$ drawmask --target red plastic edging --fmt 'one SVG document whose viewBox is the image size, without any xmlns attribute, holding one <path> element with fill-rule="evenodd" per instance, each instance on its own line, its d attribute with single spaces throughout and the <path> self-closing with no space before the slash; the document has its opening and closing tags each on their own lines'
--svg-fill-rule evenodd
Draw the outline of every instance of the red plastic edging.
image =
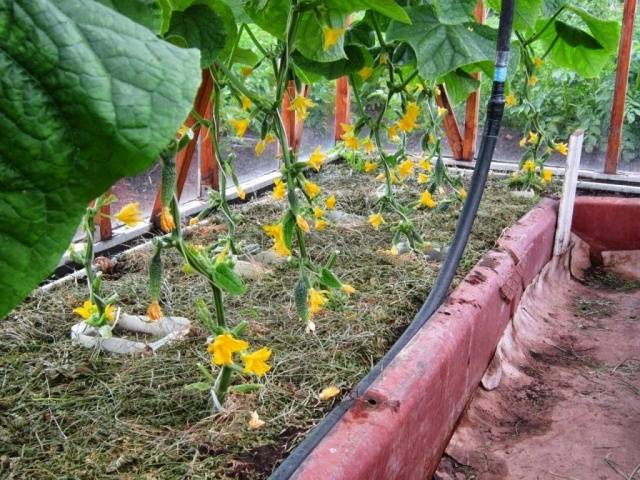
<svg viewBox="0 0 640 480">
<path fill-rule="evenodd" d="M 556 219 L 557 202 L 546 199 L 506 231 L 498 243 L 498 248 L 487 253 L 449 297 L 447 302 L 415 336 L 372 385 L 353 405 L 306 459 L 292 478 L 310 480 L 385 480 L 424 479 L 433 474 L 459 417 L 481 378 L 524 289 L 551 257 Z"/>
</svg>

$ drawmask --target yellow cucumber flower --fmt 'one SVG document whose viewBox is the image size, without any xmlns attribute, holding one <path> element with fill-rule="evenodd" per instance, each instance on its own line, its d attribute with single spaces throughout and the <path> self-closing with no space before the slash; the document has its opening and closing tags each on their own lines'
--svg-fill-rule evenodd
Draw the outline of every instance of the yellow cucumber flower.
<svg viewBox="0 0 640 480">
<path fill-rule="evenodd" d="M 428 135 L 428 139 L 427 140 L 428 144 L 432 145 L 436 144 L 437 140 L 437 139 L 434 133 L 432 132 L 431 131 Z"/>
<path fill-rule="evenodd" d="M 414 162 L 407 158 L 402 162 L 399 164 L 398 169 L 398 174 L 401 180 L 412 174 L 415 165 Z"/>
<path fill-rule="evenodd" d="M 410 132 L 414 130 L 417 126 L 417 122 L 420 112 L 420 108 L 416 102 L 409 102 L 406 107 L 405 112 L 401 119 L 396 123 L 399 129 L 404 132 Z"/>
<path fill-rule="evenodd" d="M 509 93 L 509 94 L 505 96 L 505 103 L 507 107 L 512 107 L 517 105 L 517 100 L 516 96 L 512 93 Z"/>
<path fill-rule="evenodd" d="M 446 108 L 442 107 L 438 107 L 437 109 L 437 113 L 438 117 L 442 117 L 446 115 L 448 112 L 448 110 Z"/>
<path fill-rule="evenodd" d="M 423 184 L 428 182 L 430 177 L 429 176 L 428 174 L 424 173 L 420 173 L 418 174 L 418 178 L 417 180 L 419 184 Z"/>
<path fill-rule="evenodd" d="M 358 71 L 358 74 L 362 81 L 366 81 L 369 77 L 370 78 L 374 71 L 371 67 L 366 66 L 364 67 Z"/>
<path fill-rule="evenodd" d="M 538 82 L 538 77 L 535 75 L 531 75 L 528 80 L 528 85 L 531 86 L 535 86 Z"/>
<path fill-rule="evenodd" d="M 244 137 L 250 123 L 250 119 L 230 119 L 229 122 L 235 130 L 236 136 L 241 138 Z"/>
<path fill-rule="evenodd" d="M 163 313 L 158 301 L 153 301 L 148 307 L 146 311 L 147 317 L 152 321 L 156 321 L 160 320 L 163 316 Z"/>
<path fill-rule="evenodd" d="M 319 195 L 321 191 L 321 188 L 315 183 L 307 180 L 303 184 L 303 189 L 308 196 L 312 199 Z"/>
<path fill-rule="evenodd" d="M 328 225 L 328 223 L 325 219 L 319 218 L 321 219 L 316 219 L 315 222 L 314 226 L 317 231 L 321 231 L 325 229 Z"/>
<path fill-rule="evenodd" d="M 320 312 L 328 301 L 326 295 L 326 291 L 322 290 L 318 290 L 311 288 L 308 294 L 308 310 L 311 315 L 315 314 Z"/>
<path fill-rule="evenodd" d="M 341 27 L 339 28 L 334 28 L 325 25 L 322 29 L 323 33 L 323 50 L 326 51 L 338 43 L 345 33 L 346 29 Z"/>
<path fill-rule="evenodd" d="M 392 126 L 388 127 L 387 132 L 389 138 L 392 142 L 396 143 L 400 141 L 400 137 L 398 131 L 398 126 L 396 125 L 390 125 Z"/>
<path fill-rule="evenodd" d="M 365 152 L 365 153 L 369 154 L 373 153 L 375 149 L 375 145 L 371 138 L 367 137 L 362 143 L 362 147 Z"/>
<path fill-rule="evenodd" d="M 286 189 L 286 183 L 285 183 L 280 179 L 276 179 L 274 183 L 275 183 L 275 185 L 273 191 L 273 197 L 278 200 L 281 200 L 285 198 L 287 190 Z"/>
<path fill-rule="evenodd" d="M 173 231 L 176 227 L 175 223 L 174 218 L 169 207 L 164 206 L 160 212 L 159 221 L 161 230 L 166 233 Z"/>
<path fill-rule="evenodd" d="M 421 195 L 419 201 L 419 206 L 424 207 L 431 209 L 435 208 L 437 205 L 437 203 L 433 198 L 430 192 L 428 191 L 424 191 Z"/>
<path fill-rule="evenodd" d="M 264 152 L 266 148 L 266 140 L 262 139 L 256 143 L 255 150 L 254 149 L 256 157 L 257 156 L 261 156 Z"/>
<path fill-rule="evenodd" d="M 334 386 L 330 386 L 325 388 L 321 391 L 321 392 L 318 397 L 321 401 L 327 401 L 335 397 L 340 394 L 340 390 L 338 387 Z"/>
<path fill-rule="evenodd" d="M 535 171 L 536 165 L 534 161 L 530 159 L 525 161 L 522 168 L 524 172 L 530 173 Z"/>
<path fill-rule="evenodd" d="M 273 239 L 274 242 L 273 249 L 276 254 L 286 257 L 291 255 L 291 251 L 287 246 L 285 242 L 284 235 L 284 229 L 282 223 L 276 224 L 263 226 L 263 229 L 268 236 Z"/>
<path fill-rule="evenodd" d="M 382 215 L 378 213 L 374 213 L 376 214 L 371 214 L 368 219 L 368 221 L 372 227 L 376 230 L 378 230 L 380 226 L 384 223 L 385 223 L 384 219 Z"/>
<path fill-rule="evenodd" d="M 242 110 L 246 111 L 247 110 L 251 107 L 252 103 L 250 99 L 245 95 L 244 94 L 241 98 L 241 100 Z"/>
<path fill-rule="evenodd" d="M 530 131 L 529 134 L 527 142 L 531 144 L 535 144 L 537 143 L 539 139 L 539 135 L 536 132 Z"/>
<path fill-rule="evenodd" d="M 98 312 L 98 308 L 96 304 L 95 304 L 89 300 L 86 300 L 81 307 L 77 307 L 72 311 L 78 315 L 85 320 L 89 319 L 90 317 Z"/>
<path fill-rule="evenodd" d="M 541 180 L 543 184 L 545 184 L 551 181 L 553 176 L 553 174 L 552 170 L 545 168 L 543 168 L 541 174 Z"/>
<path fill-rule="evenodd" d="M 539 57 L 535 57 L 534 59 L 534 63 L 535 67 L 539 67 L 543 65 L 544 61 L 543 59 Z"/>
<path fill-rule="evenodd" d="M 244 201 L 246 197 L 246 193 L 245 190 L 239 187 L 237 187 L 236 190 L 237 194 L 240 199 Z"/>
<path fill-rule="evenodd" d="M 526 145 L 527 141 L 526 137 L 522 137 L 519 142 L 519 146 L 522 148 L 524 148 Z"/>
<path fill-rule="evenodd" d="M 363 169 L 365 173 L 369 173 L 373 172 L 378 168 L 378 164 L 376 162 L 370 161 L 365 161 L 363 168 Z"/>
<path fill-rule="evenodd" d="M 302 215 L 296 215 L 296 223 L 299 228 L 306 233 L 310 233 L 310 228 L 307 221 L 306 220 Z"/>
<path fill-rule="evenodd" d="M 567 143 L 561 142 L 554 144 L 554 149 L 559 153 L 562 155 L 566 156 L 568 153 L 568 147 Z"/>
<path fill-rule="evenodd" d="M 242 355 L 242 360 L 244 363 L 243 373 L 250 373 L 260 377 L 264 376 L 272 367 L 266 362 L 270 359 L 272 352 L 268 347 L 263 347 L 260 349 L 251 353 Z"/>
<path fill-rule="evenodd" d="M 358 150 L 359 146 L 359 141 L 358 139 L 353 132 L 354 131 L 350 131 L 340 136 L 343 141 L 345 146 L 350 149 L 356 151 L 354 150 Z"/>
<path fill-rule="evenodd" d="M 142 216 L 142 212 L 140 208 L 140 204 L 137 202 L 131 202 L 133 203 L 128 203 L 121 208 L 119 212 L 114 215 L 115 218 L 125 224 L 129 227 L 133 227 L 143 221 Z"/>
<path fill-rule="evenodd" d="M 276 138 L 274 134 L 272 133 L 268 133 L 265 137 L 264 139 L 267 144 L 275 143 L 276 142 Z"/>
<path fill-rule="evenodd" d="M 325 201 L 325 207 L 329 210 L 334 210 L 336 206 L 337 200 L 335 196 L 336 195 L 330 195 Z"/>
<path fill-rule="evenodd" d="M 308 109 L 315 107 L 316 105 L 313 101 L 309 99 L 302 95 L 298 95 L 292 100 L 288 110 L 296 112 L 300 119 L 306 119 L 308 115 Z"/>
<path fill-rule="evenodd" d="M 241 73 L 244 77 L 248 77 L 253 72 L 253 68 L 249 67 L 242 67 L 241 69 Z"/>
<path fill-rule="evenodd" d="M 323 209 L 318 206 L 314 206 L 313 209 L 313 213 L 314 217 L 318 219 L 323 217 L 325 212 L 324 211 Z"/>
<path fill-rule="evenodd" d="M 309 158 L 308 162 L 307 162 L 310 167 L 317 171 L 319 171 L 323 165 L 327 157 L 328 156 L 321 151 L 321 146 L 318 146 L 312 153 Z"/>
<path fill-rule="evenodd" d="M 352 132 L 354 128 L 353 125 L 341 122 L 340 125 L 342 132 L 342 134 L 346 134 Z"/>
<path fill-rule="evenodd" d="M 249 344 L 245 341 L 234 338 L 232 334 L 227 333 L 216 336 L 213 343 L 209 344 L 207 350 L 212 356 L 212 362 L 216 365 L 222 365 L 231 366 L 233 363 L 233 354 L 245 350 L 249 347 Z"/>
<path fill-rule="evenodd" d="M 418 166 L 427 172 L 431 171 L 433 167 L 432 163 L 429 160 L 425 158 L 421 158 L 418 163 Z"/>
<path fill-rule="evenodd" d="M 346 293 L 348 294 L 352 294 L 356 292 L 356 290 L 352 285 L 348 284 L 342 284 L 341 286 L 341 290 Z"/>
<path fill-rule="evenodd" d="M 464 200 L 467 198 L 467 192 L 462 186 L 457 192 L 461 199 Z"/>
</svg>

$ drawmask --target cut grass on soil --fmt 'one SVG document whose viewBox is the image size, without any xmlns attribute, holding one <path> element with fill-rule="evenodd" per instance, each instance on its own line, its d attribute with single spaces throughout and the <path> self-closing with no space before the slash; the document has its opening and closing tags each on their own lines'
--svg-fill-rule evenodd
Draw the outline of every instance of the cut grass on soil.
<svg viewBox="0 0 640 480">
<path fill-rule="evenodd" d="M 339 400 L 322 402 L 316 397 L 323 387 L 336 384 L 344 394 L 363 377 L 402 332 L 425 299 L 440 266 L 439 262 L 411 256 L 391 257 L 380 252 L 390 247 L 392 234 L 384 228 L 377 232 L 366 225 L 346 228 L 336 226 L 308 236 L 310 256 L 322 264 L 336 248 L 340 252 L 334 273 L 358 290 L 353 296 L 335 295 L 326 311 L 316 317 L 317 334 L 305 334 L 305 325 L 297 319 L 291 295 L 297 272 L 287 264 L 278 266 L 258 281 L 249 281 L 246 295 L 225 298 L 230 322 L 249 321 L 247 335 L 252 347 L 268 346 L 273 350 L 272 371 L 265 377 L 262 391 L 248 395 L 229 394 L 225 413 L 213 415 L 207 392 L 188 391 L 183 386 L 201 380 L 196 365 L 210 363 L 206 348 L 207 332 L 197 322 L 194 301 L 201 296 L 211 305 L 210 293 L 202 279 L 182 273 L 182 261 L 175 253 L 165 254 L 162 299 L 166 314 L 189 317 L 194 323 L 190 337 L 147 356 L 118 356 L 74 346 L 69 339 L 70 327 L 77 321 L 71 310 L 86 298 L 85 282 L 70 282 L 47 293 L 35 292 L 0 325 L 0 436 L 1 474 L 16 478 L 244 478 L 265 478 Z M 503 230 L 529 210 L 537 200 L 511 197 L 501 183 L 490 181 L 457 277 L 464 275 L 495 242 Z M 104 277 L 104 294 L 118 293 L 120 306 L 130 314 L 144 314 L 148 299 L 146 270 L 151 252 L 139 251 L 121 258 L 117 274 Z M 316 177 L 325 193 L 336 193 L 340 210 L 365 216 L 370 212 L 373 191 L 380 185 L 370 176 L 352 174 L 346 166 L 332 165 Z M 242 245 L 258 244 L 264 249 L 271 247 L 259 225 L 277 221 L 285 205 L 265 196 L 233 208 L 243 219 L 238 230 Z M 452 237 L 459 208 L 443 211 L 416 211 L 414 219 L 419 231 L 436 245 L 445 245 Z M 215 228 L 203 225 L 192 231 L 190 241 L 205 244 L 218 235 Z M 252 409 L 267 423 L 260 430 L 250 430 L 247 425 Z M 398 194 L 405 200 L 420 194 L 417 185 L 403 187 Z"/>
</svg>

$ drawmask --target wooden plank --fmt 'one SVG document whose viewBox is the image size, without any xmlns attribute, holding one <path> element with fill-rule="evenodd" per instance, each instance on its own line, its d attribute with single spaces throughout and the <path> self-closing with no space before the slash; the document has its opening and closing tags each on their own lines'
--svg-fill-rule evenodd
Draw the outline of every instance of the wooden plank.
<svg viewBox="0 0 640 480">
<path fill-rule="evenodd" d="M 294 81 L 289 81 L 283 100 L 281 109 L 285 132 L 288 144 L 292 149 L 295 145 L 296 116 L 294 111 L 289 109 L 291 105 L 291 102 L 297 94 L 296 86 Z"/>
<path fill-rule="evenodd" d="M 569 149 L 566 161 L 566 168 L 564 174 L 564 178 L 562 195 L 560 201 L 554 246 L 554 255 L 559 255 L 565 252 L 569 248 L 571 237 L 571 230 L 576 193 L 578 181 L 579 169 L 584 134 L 584 130 L 578 130 L 569 138 Z"/>
<path fill-rule="evenodd" d="M 176 172 L 177 176 L 176 185 L 176 191 L 178 198 L 180 198 L 187 178 L 192 159 L 196 149 L 199 136 L 199 129 L 194 129 L 194 137 L 185 148 L 176 154 Z M 194 106 L 195 110 L 202 116 L 206 118 L 208 105 L 210 105 L 210 101 L 213 84 L 209 71 L 203 69 L 202 76 L 202 82 L 195 99 Z M 158 215 L 162 208 L 161 196 L 159 187 L 155 199 L 151 217 L 152 221 L 156 223 Z M 195 123 L 195 120 L 190 114 L 184 124 L 191 128 Z"/>
<path fill-rule="evenodd" d="M 347 124 L 350 123 L 350 91 L 349 82 L 347 77 L 341 77 L 336 80 L 335 103 L 335 113 L 334 136 L 336 142 L 341 140 L 341 137 L 344 132 L 341 127 L 341 123 Z"/>
<path fill-rule="evenodd" d="M 447 93 L 445 85 L 441 84 L 438 87 L 440 91 L 440 95 L 435 96 L 438 107 L 446 108 L 448 113 L 443 120 L 443 125 L 454 159 L 461 159 L 463 155 L 463 140 L 457 120 L 451 103 Z"/>
<path fill-rule="evenodd" d="M 617 67 L 608 138 L 608 144 L 604 170 L 605 173 L 616 173 L 621 151 L 622 134 L 626 96 L 632 48 L 634 24 L 637 5 L 637 0 L 625 0 L 623 15 L 622 32 L 619 46 Z"/>
<path fill-rule="evenodd" d="M 111 206 L 107 204 L 102 207 L 101 212 L 102 215 L 98 216 L 99 233 L 100 241 L 104 241 L 112 238 L 112 221 L 110 216 L 111 214 Z M 105 194 L 106 197 L 111 194 L 111 188 Z"/>
<path fill-rule="evenodd" d="M 464 138 L 463 143 L 462 160 L 471 161 L 474 159 L 478 133 L 479 108 L 480 100 L 480 88 L 470 94 L 466 101 Z M 474 10 L 474 17 L 480 23 L 484 23 L 485 19 L 485 12 L 483 0 L 479 0 Z M 475 79 L 480 80 L 482 74 L 478 73 L 471 74 Z"/>
</svg>

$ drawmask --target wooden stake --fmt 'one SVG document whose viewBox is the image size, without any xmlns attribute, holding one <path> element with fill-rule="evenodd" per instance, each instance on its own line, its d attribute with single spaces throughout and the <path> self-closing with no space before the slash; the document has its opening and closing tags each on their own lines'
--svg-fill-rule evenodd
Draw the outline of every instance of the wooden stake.
<svg viewBox="0 0 640 480">
<path fill-rule="evenodd" d="M 101 214 L 98 219 L 100 237 L 100 241 L 108 240 L 112 238 L 112 223 L 110 215 L 111 213 L 111 206 L 107 204 L 103 206 L 101 210 Z M 111 188 L 105 194 L 106 197 L 111 194 Z"/>
<path fill-rule="evenodd" d="M 474 159 L 478 132 L 479 106 L 480 100 L 480 88 L 470 94 L 466 102 L 464 138 L 462 156 L 462 160 L 471 161 Z M 483 0 L 479 0 L 474 11 L 474 18 L 480 23 L 485 22 L 485 13 Z M 475 79 L 480 80 L 482 74 L 478 73 L 471 74 Z"/>
<path fill-rule="evenodd" d="M 569 148 L 566 163 L 562 195 L 560 202 L 554 247 L 554 255 L 559 255 L 565 252 L 569 247 L 571 236 L 571 230 L 578 178 L 580 160 L 584 135 L 584 130 L 579 130 L 573 133 L 569 140 Z"/>
<path fill-rule="evenodd" d="M 341 123 L 348 124 L 350 121 L 350 91 L 348 77 L 341 77 L 336 80 L 335 116 L 334 133 L 334 137 L 336 142 L 341 140 L 341 137 L 344 133 L 341 126 Z"/>
<path fill-rule="evenodd" d="M 443 125 L 454 159 L 461 159 L 463 155 L 463 141 L 459 126 L 452 105 L 448 96 L 446 88 L 444 84 L 438 85 L 441 94 L 436 97 L 436 102 L 439 107 L 446 108 L 448 113 L 443 120 Z"/>
<path fill-rule="evenodd" d="M 283 100 L 282 109 L 282 116 L 288 144 L 290 148 L 294 148 L 295 144 L 296 120 L 295 110 L 290 110 L 291 103 L 297 94 L 296 86 L 294 81 L 289 81 Z"/>
<path fill-rule="evenodd" d="M 604 172 L 611 174 L 616 173 L 621 151 L 622 132 L 624 119 L 624 113 L 632 48 L 634 24 L 637 5 L 637 0 L 625 0 L 621 38 L 619 48 L 614 93 L 610 121 L 608 140 L 608 144 Z"/>
</svg>

